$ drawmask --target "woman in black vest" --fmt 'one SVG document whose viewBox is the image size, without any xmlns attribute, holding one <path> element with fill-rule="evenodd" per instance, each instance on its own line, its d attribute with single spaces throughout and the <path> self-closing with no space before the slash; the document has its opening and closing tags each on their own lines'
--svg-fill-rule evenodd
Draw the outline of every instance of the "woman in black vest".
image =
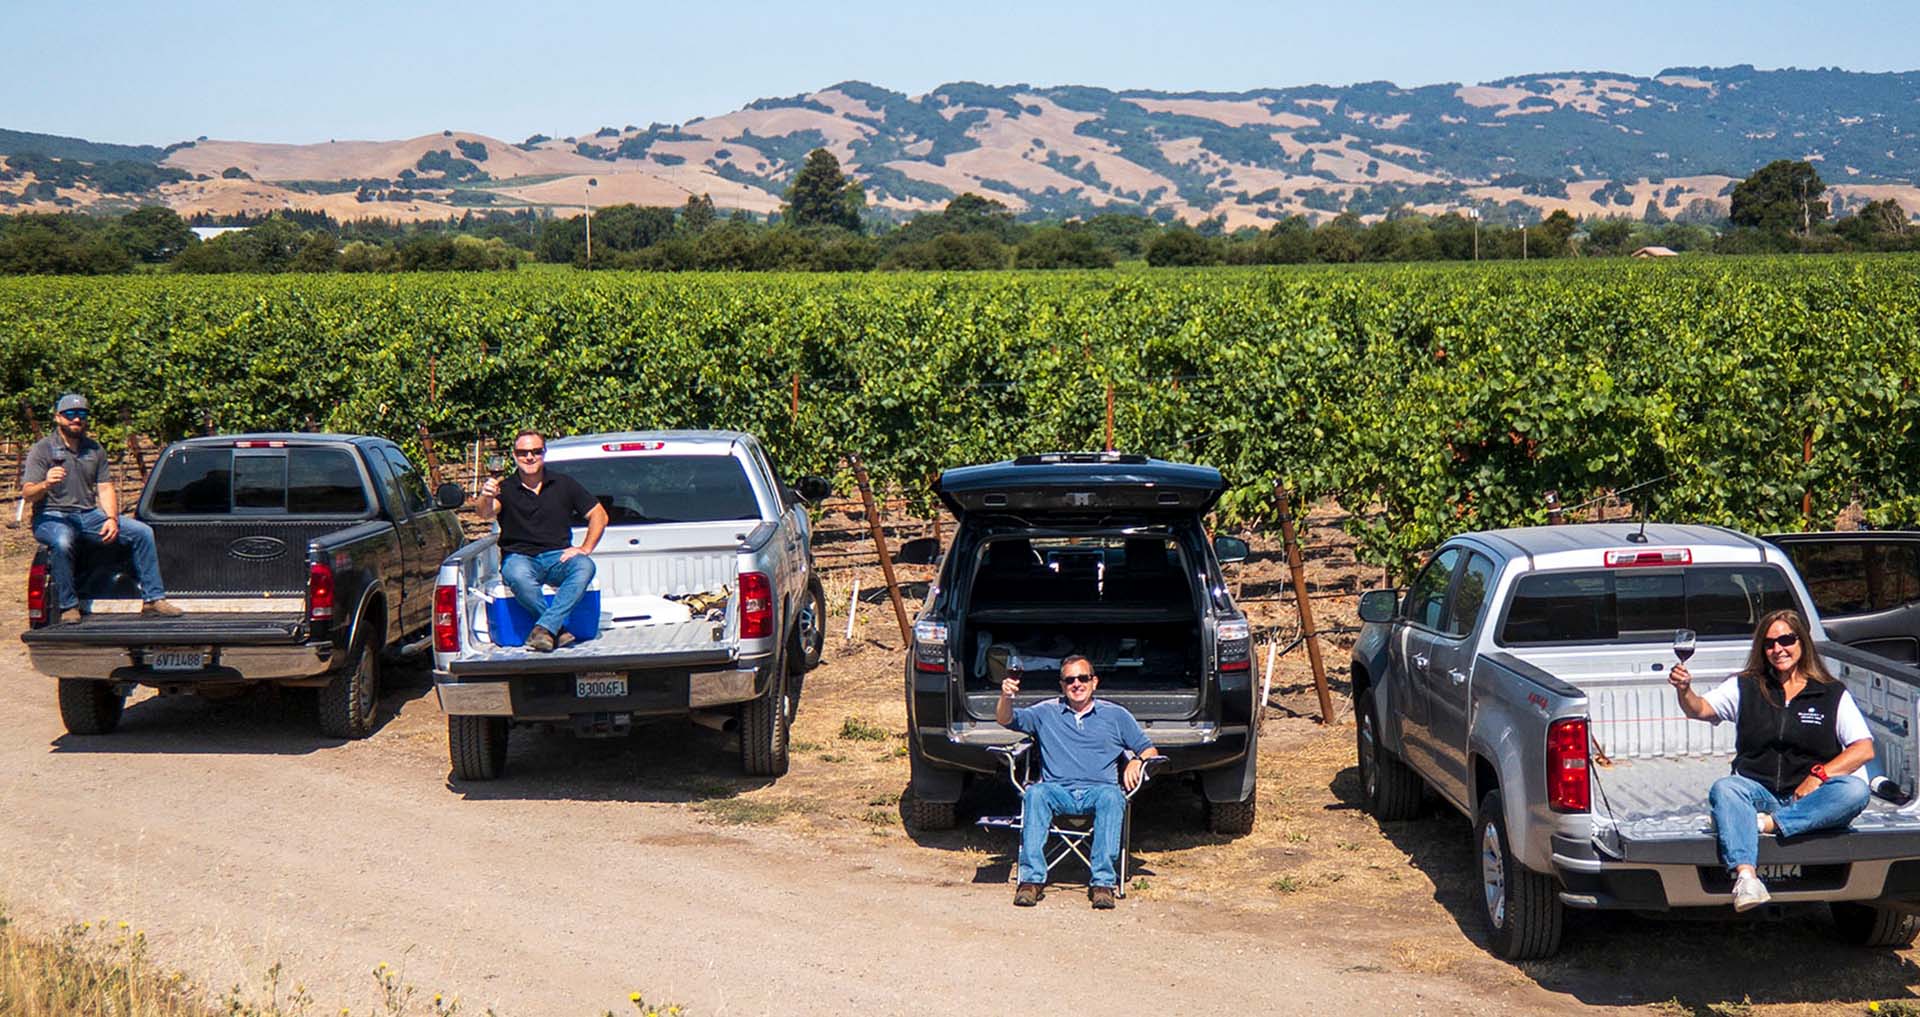
<svg viewBox="0 0 1920 1017">
<path fill-rule="evenodd" d="M 1735 910 L 1744 911 L 1766 902 L 1771 896 L 1755 874 L 1759 835 L 1771 833 L 1786 838 L 1818 830 L 1845 828 L 1864 809 L 1870 792 L 1862 768 L 1875 757 L 1874 746 L 1866 722 L 1847 690 L 1829 672 L 1813 649 L 1807 622 L 1796 610 L 1770 612 L 1759 623 L 1745 668 L 1703 696 L 1692 691 L 1690 671 L 1683 665 L 1673 667 L 1669 678 L 1685 716 L 1713 723 L 1736 721 L 1736 753 L 1731 774 L 1713 783 L 1709 796 L 1722 860 L 1736 879 L 1733 891 Z"/>
</svg>

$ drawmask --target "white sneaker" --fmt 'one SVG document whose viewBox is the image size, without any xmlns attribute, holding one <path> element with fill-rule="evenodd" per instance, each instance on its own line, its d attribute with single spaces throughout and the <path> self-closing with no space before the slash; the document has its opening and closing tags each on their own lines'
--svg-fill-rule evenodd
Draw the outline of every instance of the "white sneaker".
<svg viewBox="0 0 1920 1017">
<path fill-rule="evenodd" d="M 1733 889 L 1734 909 L 1738 912 L 1744 912 L 1768 903 L 1771 896 L 1764 884 L 1755 875 L 1743 874 L 1737 877 Z"/>
</svg>

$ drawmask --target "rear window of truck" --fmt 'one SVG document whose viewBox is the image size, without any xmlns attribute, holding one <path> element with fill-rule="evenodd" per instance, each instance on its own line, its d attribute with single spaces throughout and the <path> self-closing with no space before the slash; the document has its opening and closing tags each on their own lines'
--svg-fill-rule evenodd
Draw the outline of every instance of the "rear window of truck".
<svg viewBox="0 0 1920 1017">
<path fill-rule="evenodd" d="M 1510 646 L 1570 643 L 1655 642 L 1670 641 L 1677 628 L 1692 628 L 1701 638 L 1751 636 L 1761 617 L 1776 609 L 1799 609 L 1785 575 L 1777 566 L 1697 566 L 1680 569 L 1621 568 L 1525 574 L 1516 582 L 1498 642 Z"/>
<path fill-rule="evenodd" d="M 706 522 L 758 519 L 761 511 L 742 463 L 732 456 L 632 455 L 549 463 L 550 469 L 579 481 L 607 511 L 610 525 Z"/>
<path fill-rule="evenodd" d="M 296 447 L 272 449 L 240 449 L 213 447 L 194 447 L 180 450 L 164 459 L 153 481 L 147 512 L 152 516 L 305 515 L 362 515 L 368 511 L 367 494 L 355 454 L 345 449 L 329 447 Z"/>
</svg>

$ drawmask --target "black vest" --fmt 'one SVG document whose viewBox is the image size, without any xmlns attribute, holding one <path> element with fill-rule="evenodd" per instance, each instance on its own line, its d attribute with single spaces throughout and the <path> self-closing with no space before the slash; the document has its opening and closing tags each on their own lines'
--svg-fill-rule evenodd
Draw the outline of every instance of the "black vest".
<svg viewBox="0 0 1920 1017">
<path fill-rule="evenodd" d="M 1769 699 L 1762 680 L 1741 675 L 1734 772 L 1765 785 L 1777 795 L 1786 798 L 1808 777 L 1812 767 L 1833 760 L 1843 749 L 1837 733 L 1837 713 L 1845 688 L 1838 682 L 1822 683 L 1810 678 L 1800 693 L 1784 707 L 1776 705 L 1777 688 Z"/>
</svg>

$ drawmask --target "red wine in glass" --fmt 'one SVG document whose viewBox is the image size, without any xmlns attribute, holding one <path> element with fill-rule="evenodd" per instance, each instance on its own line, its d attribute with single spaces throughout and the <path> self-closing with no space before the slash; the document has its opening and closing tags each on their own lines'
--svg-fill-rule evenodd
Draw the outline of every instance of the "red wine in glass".
<svg viewBox="0 0 1920 1017">
<path fill-rule="evenodd" d="M 1693 629 L 1676 629 L 1673 645 L 1673 650 L 1678 660 L 1684 663 L 1690 659 L 1696 650 L 1697 637 Z"/>
</svg>

